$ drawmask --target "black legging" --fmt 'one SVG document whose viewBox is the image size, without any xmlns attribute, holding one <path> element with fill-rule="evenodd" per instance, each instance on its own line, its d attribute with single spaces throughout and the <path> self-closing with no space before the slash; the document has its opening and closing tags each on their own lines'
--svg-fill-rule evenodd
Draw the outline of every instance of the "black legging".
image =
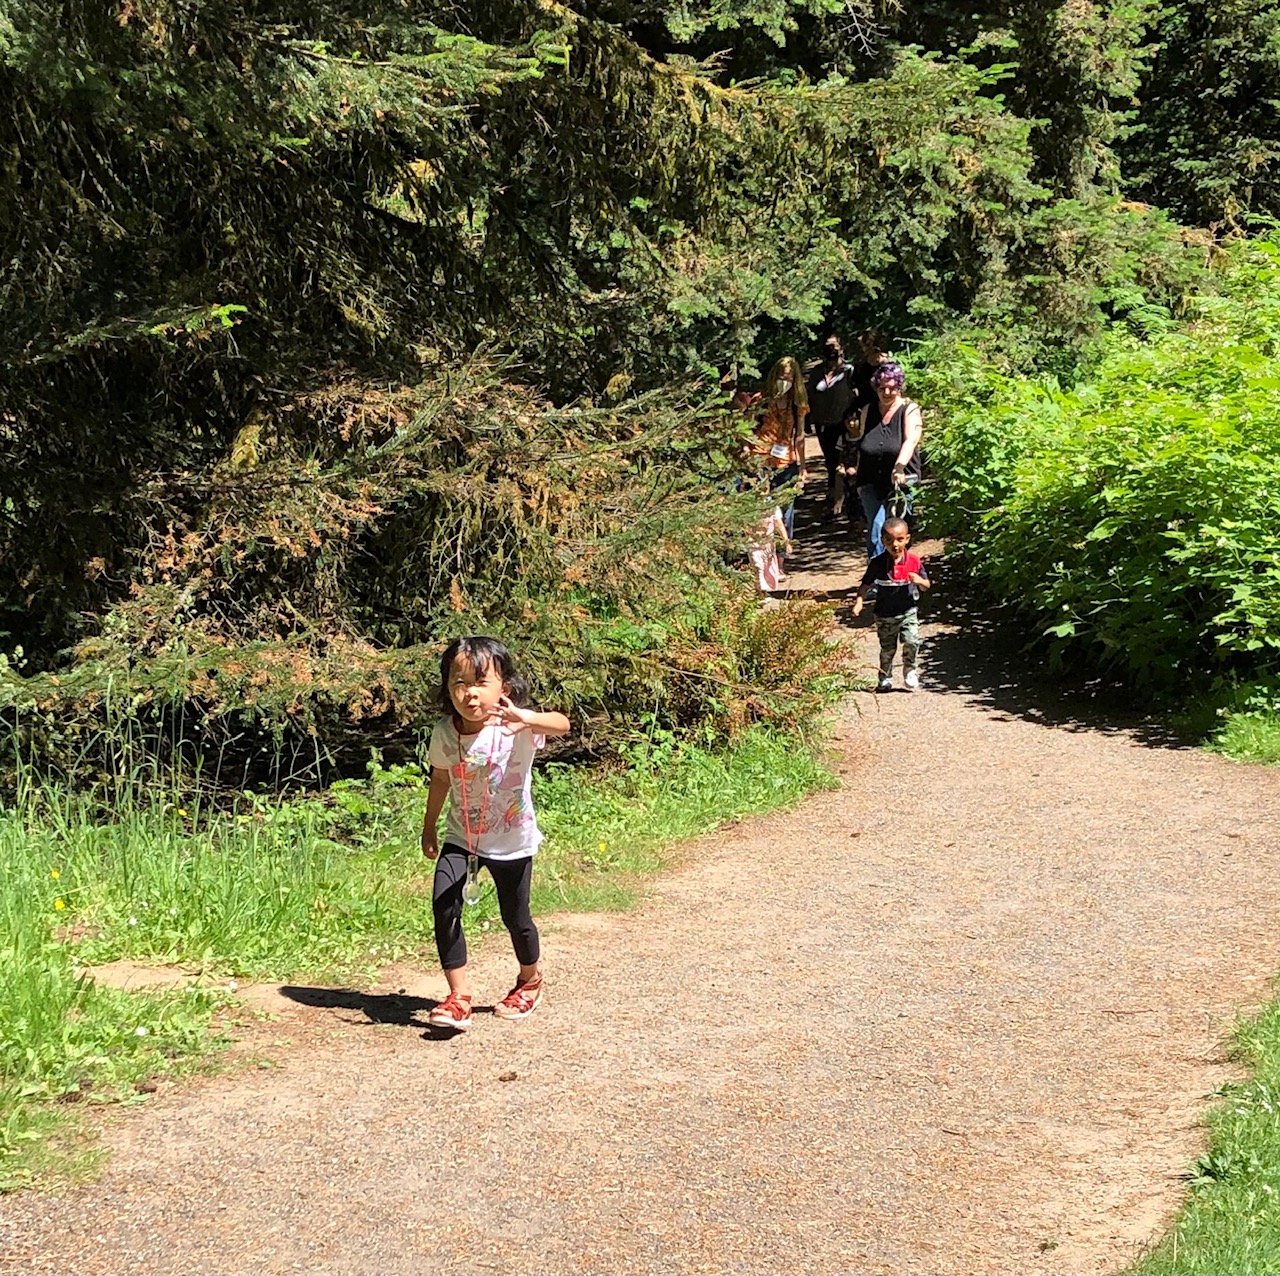
<svg viewBox="0 0 1280 1276">
<path fill-rule="evenodd" d="M 468 857 L 466 849 L 447 842 L 440 850 L 433 882 L 433 910 L 437 948 L 442 968 L 447 971 L 467 965 L 467 949 L 462 924 L 463 897 Z M 488 869 L 496 887 L 501 917 L 511 936 L 518 961 L 524 966 L 535 965 L 540 955 L 539 936 L 530 911 L 530 887 L 533 856 L 512 860 L 493 860 L 479 855 L 479 864 Z"/>
<path fill-rule="evenodd" d="M 818 430 L 818 438 L 826 467 L 828 493 L 833 492 L 837 467 L 841 462 L 842 441 L 845 430 L 843 423 L 824 426 Z"/>
</svg>

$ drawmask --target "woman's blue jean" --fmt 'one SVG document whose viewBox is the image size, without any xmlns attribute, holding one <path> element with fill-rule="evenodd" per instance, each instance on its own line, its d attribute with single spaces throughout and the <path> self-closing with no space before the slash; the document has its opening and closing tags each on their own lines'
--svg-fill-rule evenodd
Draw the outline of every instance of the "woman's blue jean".
<svg viewBox="0 0 1280 1276">
<path fill-rule="evenodd" d="M 791 483 L 799 476 L 799 466 L 795 462 L 783 468 L 769 473 L 768 478 L 769 491 L 772 492 Z M 795 500 L 793 495 L 782 509 L 783 520 L 788 539 L 792 539 L 794 530 Z"/>
<path fill-rule="evenodd" d="M 873 486 L 867 485 L 857 488 L 866 520 L 868 533 L 867 548 L 868 558 L 873 557 L 883 550 L 882 538 L 883 526 L 887 516 L 883 499 Z M 911 514 L 914 492 L 909 482 L 903 489 L 905 501 L 904 516 Z"/>
</svg>

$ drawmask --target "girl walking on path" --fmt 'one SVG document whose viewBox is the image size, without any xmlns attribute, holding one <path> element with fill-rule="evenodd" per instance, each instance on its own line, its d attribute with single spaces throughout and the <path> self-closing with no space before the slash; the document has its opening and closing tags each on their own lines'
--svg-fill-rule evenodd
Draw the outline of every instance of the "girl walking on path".
<svg viewBox="0 0 1280 1276">
<path fill-rule="evenodd" d="M 807 477 L 804 450 L 804 425 L 809 409 L 806 387 L 798 362 L 792 356 L 785 356 L 773 366 L 766 381 L 764 395 L 765 410 L 750 449 L 767 482 L 769 491 L 777 492 L 798 478 L 802 483 Z M 794 539 L 794 496 L 782 508 L 788 541 Z"/>
<path fill-rule="evenodd" d="M 791 547 L 781 509 L 775 506 L 762 519 L 757 532 L 758 539 L 751 549 L 750 555 L 752 563 L 756 570 L 758 588 L 763 593 L 770 593 L 786 582 L 788 576 L 783 572 L 778 552 L 779 542 L 783 547 L 784 553 L 789 552 Z"/>
<path fill-rule="evenodd" d="M 497 1018 L 521 1020 L 536 1010 L 543 993 L 539 936 L 529 908 L 532 859 L 542 840 L 531 801 L 531 772 L 534 755 L 548 736 L 564 735 L 571 727 L 565 714 L 535 711 L 527 706 L 527 689 L 506 646 L 489 637 L 467 637 L 456 640 L 444 652 L 441 663 L 441 702 L 445 713 L 433 730 L 429 750 L 431 775 L 421 840 L 423 855 L 436 862 L 433 886 L 433 910 L 437 948 L 450 992 L 427 1016 L 432 1026 L 464 1031 L 470 1027 L 473 995 L 467 969 L 467 949 L 462 924 L 464 888 L 482 866 L 488 869 L 496 887 L 501 917 L 512 939 L 520 971 L 514 988 L 493 1009 Z M 437 825 L 447 797 L 451 798 L 444 847 L 438 845 Z"/>
</svg>

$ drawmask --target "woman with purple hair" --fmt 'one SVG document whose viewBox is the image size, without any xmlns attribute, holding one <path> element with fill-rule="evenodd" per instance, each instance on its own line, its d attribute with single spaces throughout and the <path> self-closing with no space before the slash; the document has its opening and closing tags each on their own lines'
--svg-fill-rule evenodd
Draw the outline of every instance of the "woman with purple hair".
<svg viewBox="0 0 1280 1276">
<path fill-rule="evenodd" d="M 870 380 L 878 401 L 863 408 L 855 483 L 867 521 L 869 558 L 881 552 L 881 533 L 887 514 L 885 505 L 896 492 L 902 495 L 902 508 L 894 513 L 910 514 L 912 488 L 921 476 L 919 445 L 922 434 L 922 415 L 918 405 L 904 397 L 905 375 L 901 365 L 891 359 L 878 364 Z"/>
</svg>

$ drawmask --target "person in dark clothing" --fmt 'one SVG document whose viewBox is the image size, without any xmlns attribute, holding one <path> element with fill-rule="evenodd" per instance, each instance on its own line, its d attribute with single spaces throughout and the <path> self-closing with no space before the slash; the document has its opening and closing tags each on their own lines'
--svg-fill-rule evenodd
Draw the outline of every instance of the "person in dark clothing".
<svg viewBox="0 0 1280 1276">
<path fill-rule="evenodd" d="M 856 395 L 853 377 L 853 366 L 846 361 L 840 337 L 832 333 L 824 342 L 822 362 L 809 371 L 807 389 L 811 423 L 818 438 L 825 462 L 827 475 L 826 499 L 830 501 L 836 494 L 837 468 L 840 464 L 840 451 L 846 423 L 856 409 Z"/>
<path fill-rule="evenodd" d="M 838 517 L 847 505 L 851 523 L 856 524 L 862 513 L 860 502 L 854 499 L 859 455 L 861 420 L 855 415 L 849 419 L 840 439 L 835 495 L 832 511 L 833 516 Z"/>
<path fill-rule="evenodd" d="M 884 521 L 888 514 L 884 505 L 893 497 L 900 497 L 900 507 L 893 512 L 905 516 L 910 513 L 913 487 L 921 477 L 919 446 L 922 435 L 922 415 L 918 405 L 904 397 L 905 375 L 899 363 L 888 359 L 875 370 L 872 383 L 877 397 L 876 403 L 862 410 L 857 470 L 854 482 L 866 516 L 868 537 L 867 548 L 868 558 L 879 552 Z"/>
<path fill-rule="evenodd" d="M 872 378 L 877 368 L 891 357 L 886 352 L 886 338 L 879 329 L 866 329 L 857 335 L 856 340 L 861 357 L 859 362 L 853 365 L 852 375 L 855 392 L 854 413 L 875 404 L 877 396 L 872 385 Z"/>
</svg>

